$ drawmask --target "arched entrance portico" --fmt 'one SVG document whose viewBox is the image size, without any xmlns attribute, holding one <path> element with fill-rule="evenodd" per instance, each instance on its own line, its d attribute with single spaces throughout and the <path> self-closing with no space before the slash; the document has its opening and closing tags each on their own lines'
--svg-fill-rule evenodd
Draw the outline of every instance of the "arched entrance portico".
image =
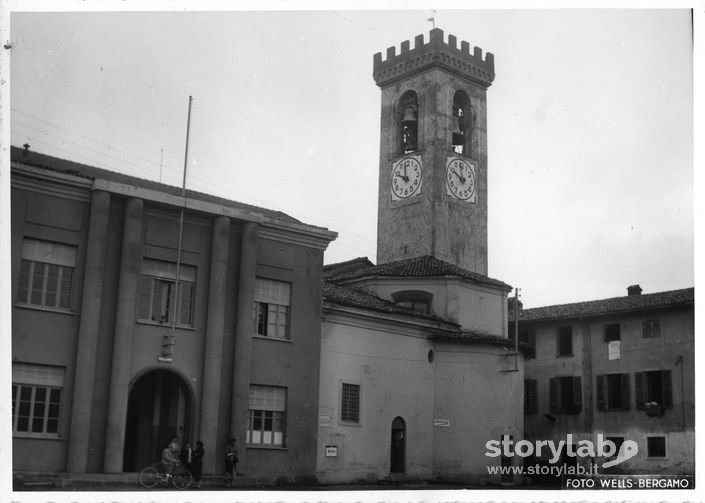
<svg viewBox="0 0 705 503">
<path fill-rule="evenodd" d="M 157 369 L 148 372 L 138 378 L 132 386 L 128 402 L 123 459 L 123 470 L 127 472 L 140 471 L 144 466 L 158 461 L 162 450 L 176 434 L 183 442 L 190 439 L 192 427 L 193 396 L 190 389 L 184 379 L 176 373 L 168 370 Z"/>
</svg>

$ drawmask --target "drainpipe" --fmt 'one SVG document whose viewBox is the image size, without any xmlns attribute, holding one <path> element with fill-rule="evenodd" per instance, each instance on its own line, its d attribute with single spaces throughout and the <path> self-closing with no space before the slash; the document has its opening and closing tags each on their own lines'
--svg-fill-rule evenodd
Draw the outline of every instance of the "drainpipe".
<svg viewBox="0 0 705 503">
<path fill-rule="evenodd" d="M 681 381 L 681 402 L 683 430 L 685 432 L 687 428 L 686 423 L 686 410 L 685 401 L 684 378 L 684 363 L 682 355 L 678 355 L 675 365 L 680 367 Z"/>
</svg>

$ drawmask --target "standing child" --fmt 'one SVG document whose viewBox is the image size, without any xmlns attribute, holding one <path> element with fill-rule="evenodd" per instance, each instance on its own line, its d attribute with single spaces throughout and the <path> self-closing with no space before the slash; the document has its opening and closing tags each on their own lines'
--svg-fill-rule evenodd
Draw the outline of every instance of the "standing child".
<svg viewBox="0 0 705 503">
<path fill-rule="evenodd" d="M 194 480 L 194 488 L 200 488 L 202 473 L 202 468 L 203 464 L 202 460 L 204 455 L 204 446 L 203 442 L 199 440 L 196 444 L 196 447 L 193 449 L 191 459 L 191 466 L 190 470 L 193 476 Z"/>
<path fill-rule="evenodd" d="M 232 487 L 236 473 L 236 467 L 238 460 L 238 452 L 236 448 L 236 439 L 232 437 L 226 445 L 225 460 L 225 479 L 227 487 Z"/>
</svg>

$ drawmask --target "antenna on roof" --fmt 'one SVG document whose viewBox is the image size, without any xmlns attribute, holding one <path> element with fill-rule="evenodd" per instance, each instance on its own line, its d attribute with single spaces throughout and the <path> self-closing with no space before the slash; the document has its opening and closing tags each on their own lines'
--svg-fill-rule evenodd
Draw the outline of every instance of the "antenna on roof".
<svg viewBox="0 0 705 503">
<path fill-rule="evenodd" d="M 163 145 L 160 152 L 160 174 L 159 179 L 160 183 L 162 182 L 162 178 L 163 160 Z"/>
</svg>

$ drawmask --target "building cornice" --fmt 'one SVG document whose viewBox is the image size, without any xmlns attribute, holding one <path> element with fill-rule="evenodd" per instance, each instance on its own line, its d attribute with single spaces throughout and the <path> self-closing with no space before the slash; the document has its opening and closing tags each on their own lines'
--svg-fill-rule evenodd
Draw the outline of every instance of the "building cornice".
<svg viewBox="0 0 705 503">
<path fill-rule="evenodd" d="M 89 201 L 91 197 L 92 181 L 85 178 L 63 173 L 53 172 L 13 162 L 11 165 L 11 187 L 18 189 L 75 200 L 83 202 Z"/>
<path fill-rule="evenodd" d="M 337 233 L 324 228 L 298 223 L 280 221 L 261 213 L 226 206 L 192 197 L 170 194 L 155 190 L 117 182 L 100 179 L 95 179 L 93 186 L 94 190 L 102 190 L 128 197 L 133 197 L 157 203 L 186 209 L 192 211 L 221 216 L 226 216 L 237 220 L 256 223 L 260 226 L 258 233 L 260 237 L 277 241 L 319 249 L 325 249 L 331 241 L 337 237 Z"/>
<path fill-rule="evenodd" d="M 400 326 L 409 329 L 423 330 L 427 332 L 427 337 L 440 333 L 455 333 L 460 329 L 456 326 L 453 326 L 447 323 L 422 318 L 405 316 L 392 313 L 388 313 L 341 305 L 333 302 L 323 301 L 323 322 L 329 321 L 333 323 L 339 322 L 340 318 L 352 318 L 358 320 L 364 320 L 369 324 L 366 328 L 377 329 L 382 325 L 390 326 L 389 331 L 395 333 L 399 333 Z M 350 326 L 360 326 L 357 322 Z"/>
</svg>

